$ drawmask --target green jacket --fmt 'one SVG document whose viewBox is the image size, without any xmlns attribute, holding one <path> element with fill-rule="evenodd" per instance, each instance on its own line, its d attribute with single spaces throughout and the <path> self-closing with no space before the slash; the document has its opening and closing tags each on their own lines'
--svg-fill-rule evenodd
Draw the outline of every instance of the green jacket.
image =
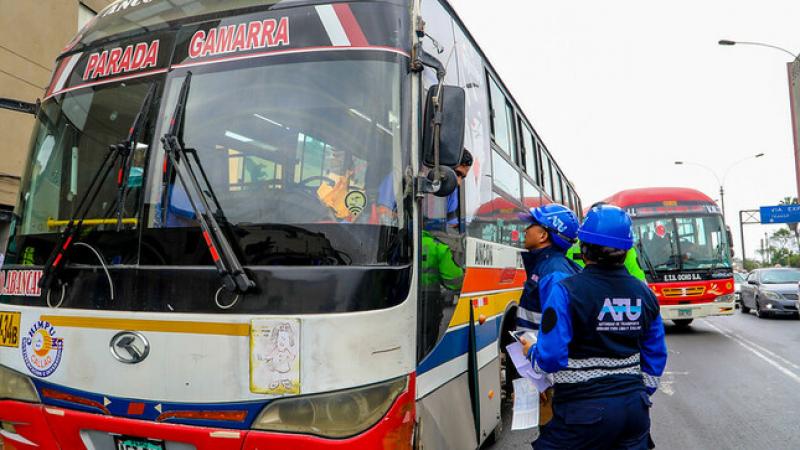
<svg viewBox="0 0 800 450">
<path fill-rule="evenodd" d="M 460 290 L 463 281 L 464 273 L 463 269 L 454 261 L 450 247 L 435 238 L 428 231 L 423 231 L 422 236 L 422 267 L 421 282 L 423 289 L 437 290 L 441 287 L 450 290 Z"/>
<path fill-rule="evenodd" d="M 624 264 L 629 274 L 642 281 L 646 281 L 645 273 L 639 265 L 638 260 L 638 256 L 635 247 L 632 247 L 627 254 Z M 583 268 L 585 265 L 581 255 L 580 242 L 576 242 L 566 253 L 567 258 L 571 260 Z"/>
</svg>

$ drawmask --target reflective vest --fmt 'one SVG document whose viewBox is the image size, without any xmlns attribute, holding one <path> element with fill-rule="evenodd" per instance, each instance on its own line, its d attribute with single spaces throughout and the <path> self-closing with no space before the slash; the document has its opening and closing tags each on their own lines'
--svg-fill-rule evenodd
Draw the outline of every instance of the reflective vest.
<svg viewBox="0 0 800 450">
<path fill-rule="evenodd" d="M 423 231 L 422 236 L 422 262 L 421 285 L 423 290 L 436 291 L 443 287 L 449 290 L 460 290 L 463 280 L 464 274 L 464 270 L 454 261 L 450 247 L 435 238 L 427 231 Z"/>
</svg>

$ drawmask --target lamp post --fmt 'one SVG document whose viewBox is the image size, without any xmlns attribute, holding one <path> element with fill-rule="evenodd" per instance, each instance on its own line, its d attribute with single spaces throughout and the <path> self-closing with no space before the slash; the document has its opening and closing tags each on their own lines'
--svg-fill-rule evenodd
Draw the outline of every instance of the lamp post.
<svg viewBox="0 0 800 450">
<path fill-rule="evenodd" d="M 709 167 L 699 163 L 684 161 L 675 161 L 674 165 L 690 165 L 700 167 L 710 172 L 715 178 L 719 186 L 720 200 L 723 218 L 723 222 L 726 223 L 725 213 L 724 190 L 724 185 L 728 175 L 734 167 L 748 160 L 763 157 L 766 153 L 758 153 L 758 154 L 746 157 L 734 162 L 728 166 L 723 174 L 722 178 L 720 178 L 716 171 Z"/>
<path fill-rule="evenodd" d="M 718 45 L 725 46 L 744 45 L 764 47 L 780 51 L 789 55 L 792 57 L 792 61 L 787 64 L 792 125 L 794 144 L 795 170 L 797 197 L 800 198 L 800 54 L 796 54 L 784 48 L 772 44 L 757 42 L 725 40 L 718 40 Z"/>
</svg>

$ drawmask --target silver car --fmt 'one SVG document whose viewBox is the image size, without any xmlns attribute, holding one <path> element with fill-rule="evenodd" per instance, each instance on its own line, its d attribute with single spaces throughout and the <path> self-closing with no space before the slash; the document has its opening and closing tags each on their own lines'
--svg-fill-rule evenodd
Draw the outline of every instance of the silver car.
<svg viewBox="0 0 800 450">
<path fill-rule="evenodd" d="M 776 315 L 798 315 L 798 284 L 800 280 L 800 269 L 792 268 L 768 268 L 766 269 L 756 269 L 749 274 L 741 289 L 741 298 L 742 302 L 741 309 L 743 313 L 748 313 L 753 309 L 759 318 Z"/>
</svg>

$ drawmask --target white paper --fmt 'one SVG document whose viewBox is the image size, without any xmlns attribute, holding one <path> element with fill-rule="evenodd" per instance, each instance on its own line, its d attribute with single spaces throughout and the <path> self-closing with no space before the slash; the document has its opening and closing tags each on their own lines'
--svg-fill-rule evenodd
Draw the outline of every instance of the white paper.
<svg viewBox="0 0 800 450">
<path fill-rule="evenodd" d="M 520 378 L 513 381 L 514 397 L 513 413 L 511 429 L 516 430 L 530 429 L 538 426 L 539 414 L 539 393 L 531 380 L 527 378 Z"/>
<path fill-rule="evenodd" d="M 538 391 L 543 392 L 552 385 L 551 377 L 546 374 L 538 373 L 534 370 L 532 364 L 523 353 L 523 349 L 521 343 L 515 342 L 506 347 L 509 355 L 518 373 L 523 377 L 531 380 Z"/>
</svg>

